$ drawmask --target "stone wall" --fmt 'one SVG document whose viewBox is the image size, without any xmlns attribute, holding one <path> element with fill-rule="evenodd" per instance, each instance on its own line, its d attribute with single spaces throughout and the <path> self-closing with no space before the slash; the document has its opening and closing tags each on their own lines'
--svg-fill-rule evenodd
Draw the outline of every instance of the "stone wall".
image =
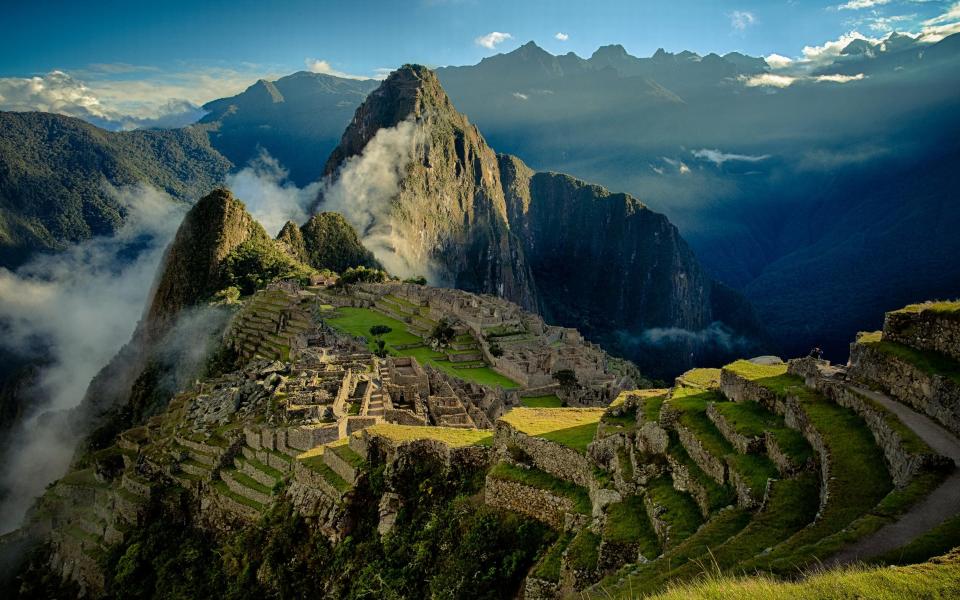
<svg viewBox="0 0 960 600">
<path fill-rule="evenodd" d="M 931 417 L 956 435 L 960 435 L 960 384 L 940 375 L 933 375 L 904 360 L 881 351 L 871 344 L 855 343 L 851 345 L 849 375 L 853 379 L 868 386 L 877 385 L 894 398 Z"/>
<path fill-rule="evenodd" d="M 918 312 L 898 311 L 886 313 L 883 330 L 883 339 L 901 343 L 914 348 L 939 352 L 947 355 L 960 362 L 960 317 L 927 310 Z"/>
<path fill-rule="evenodd" d="M 523 600 L 558 600 L 561 596 L 561 591 L 559 582 L 555 582 L 544 579 L 528 576 L 524 583 Z"/>
<path fill-rule="evenodd" d="M 758 454 L 765 452 L 765 438 L 761 436 L 746 436 L 741 434 L 731 425 L 727 421 L 721 413 L 716 408 L 715 404 L 711 402 L 707 407 L 706 413 L 708 417 L 714 424 L 721 433 L 735 448 L 741 454 Z"/>
<path fill-rule="evenodd" d="M 756 401 L 769 410 L 779 414 L 783 414 L 783 407 L 777 405 L 781 402 L 773 391 L 755 382 L 742 377 L 724 368 L 721 372 L 720 390 L 723 396 L 732 401 L 739 402 L 749 400 Z"/>
<path fill-rule="evenodd" d="M 807 384 L 838 404 L 854 411 L 865 421 L 877 444 L 882 450 L 895 485 L 901 487 L 905 485 L 918 473 L 929 468 L 946 468 L 951 464 L 950 460 L 934 452 L 924 444 L 926 451 L 916 452 L 908 449 L 901 434 L 890 422 L 898 418 L 869 397 L 869 391 L 859 391 L 853 388 L 842 379 L 819 376 L 817 368 L 822 365 L 810 363 L 812 359 L 798 359 L 789 363 L 789 372 L 806 377 Z"/>
<path fill-rule="evenodd" d="M 517 482 L 493 478 L 488 475 L 486 479 L 484 498 L 487 505 L 520 513 L 545 523 L 556 529 L 561 530 L 565 529 L 567 521 L 567 514 L 574 514 L 574 504 L 572 500 L 543 489 L 527 486 Z"/>
<path fill-rule="evenodd" d="M 715 456 L 705 449 L 701 442 L 694 433 L 685 427 L 678 424 L 676 428 L 679 440 L 693 461 L 710 477 L 719 484 L 722 485 L 726 482 L 727 474 L 727 465 L 723 458 Z"/>
<path fill-rule="evenodd" d="M 495 438 L 497 447 L 503 449 L 511 445 L 521 448 L 530 458 L 534 466 L 558 478 L 569 481 L 586 488 L 590 487 L 593 481 L 593 475 L 594 465 L 587 456 L 571 448 L 540 438 L 527 435 L 515 429 L 503 421 L 498 421 L 495 426 Z"/>
</svg>

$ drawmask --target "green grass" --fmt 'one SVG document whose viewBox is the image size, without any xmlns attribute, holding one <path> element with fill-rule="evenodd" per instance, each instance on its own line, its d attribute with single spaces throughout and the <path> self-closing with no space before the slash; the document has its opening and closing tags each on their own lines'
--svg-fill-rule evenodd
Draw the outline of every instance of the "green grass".
<svg viewBox="0 0 960 600">
<path fill-rule="evenodd" d="M 604 414 L 601 420 L 601 426 L 600 436 L 606 436 L 618 433 L 629 433 L 635 430 L 637 426 L 637 413 L 635 408 L 628 410 L 619 409 L 623 413 L 615 416 L 608 412 Z"/>
<path fill-rule="evenodd" d="M 364 430 L 366 434 L 382 436 L 396 442 L 401 442 L 424 439 L 438 440 L 452 447 L 475 446 L 491 446 L 493 442 L 493 432 L 489 430 L 428 426 L 402 425 L 386 423 L 375 425 Z"/>
<path fill-rule="evenodd" d="M 804 465 L 813 457 L 813 450 L 801 433 L 788 427 L 781 416 L 771 412 L 756 402 L 750 401 L 743 402 L 725 402 L 715 404 L 715 409 L 736 432 L 747 437 L 761 437 L 768 432 L 774 437 L 779 448 L 795 465 Z"/>
<path fill-rule="evenodd" d="M 280 471 L 261 462 L 255 459 L 245 458 L 240 458 L 241 461 L 249 464 L 255 468 L 255 469 L 264 473 L 276 480 L 280 480 L 284 478 L 284 474 Z"/>
<path fill-rule="evenodd" d="M 651 482 L 646 491 L 649 498 L 656 505 L 662 506 L 666 511 L 659 517 L 670 526 L 669 537 L 669 546 L 674 546 L 694 533 L 703 524 L 703 518 L 695 501 L 687 494 L 677 491 L 668 475 Z"/>
<path fill-rule="evenodd" d="M 700 528 L 696 533 L 665 553 L 657 560 L 644 564 L 630 565 L 607 577 L 594 590 L 590 590 L 588 597 L 607 599 L 611 597 L 622 597 L 622 592 L 629 590 L 636 594 L 654 591 L 663 584 L 664 576 L 677 567 L 695 561 L 703 563 L 709 560 L 701 557 L 707 557 L 712 550 L 736 535 L 749 524 L 752 514 L 744 509 L 731 508 L 720 512 Z M 622 577 L 624 582 L 620 583 Z"/>
<path fill-rule="evenodd" d="M 735 453 L 727 455 L 726 460 L 731 471 L 735 471 L 742 476 L 747 485 L 751 488 L 753 497 L 762 500 L 768 479 L 775 479 L 779 477 L 779 472 L 776 466 L 766 455 L 752 454 L 740 454 Z"/>
<path fill-rule="evenodd" d="M 607 515 L 603 535 L 604 540 L 615 543 L 638 544 L 640 553 L 648 559 L 652 559 L 660 553 L 660 544 L 646 513 L 642 497 L 638 496 L 629 496 L 621 502 L 609 505 L 607 509 Z"/>
<path fill-rule="evenodd" d="M 708 501 L 708 508 L 712 511 L 728 506 L 736 500 L 735 493 L 731 487 L 719 484 L 704 472 L 689 455 L 677 438 L 675 433 L 671 433 L 667 452 L 682 465 L 686 467 L 692 479 L 696 481 L 705 489 Z"/>
<path fill-rule="evenodd" d="M 666 391 L 662 394 L 649 396 L 642 399 L 642 413 L 644 422 L 658 422 L 661 408 L 663 403 L 666 399 Z"/>
<path fill-rule="evenodd" d="M 720 369 L 714 368 L 695 368 L 684 373 L 679 378 L 683 383 L 692 386 L 707 389 L 714 389 L 719 387 L 720 379 Z"/>
<path fill-rule="evenodd" d="M 929 375 L 940 375 L 951 380 L 955 384 L 960 385 L 960 363 L 945 355 L 934 351 L 919 350 L 900 343 L 882 339 L 879 331 L 872 334 L 860 335 L 857 340 L 858 343 L 872 348 L 889 356 L 897 358 L 911 365 Z"/>
<path fill-rule="evenodd" d="M 550 548 L 531 573 L 534 577 L 554 582 L 558 582 L 560 578 L 562 555 L 567 548 L 573 537 L 573 533 L 569 532 L 564 532 L 560 537 Z"/>
<path fill-rule="evenodd" d="M 931 312 L 952 315 L 960 315 L 960 300 L 952 301 L 934 301 L 908 305 L 901 309 L 891 312 L 900 313 L 912 313 Z"/>
<path fill-rule="evenodd" d="M 212 486 L 216 489 L 219 494 L 226 496 L 239 503 L 252 508 L 258 511 L 262 511 L 264 507 L 261 503 L 236 493 L 229 489 L 223 481 L 217 480 L 211 482 Z"/>
<path fill-rule="evenodd" d="M 541 396 L 520 397 L 520 402 L 522 406 L 532 408 L 560 408 L 562 404 L 560 398 L 555 395 L 545 395 Z"/>
<path fill-rule="evenodd" d="M 300 462 L 323 477 L 331 486 L 342 494 L 350 490 L 351 488 L 350 484 L 335 472 L 323 461 L 322 453 L 304 458 L 297 458 Z"/>
<path fill-rule="evenodd" d="M 708 403 L 724 403 L 723 397 L 717 392 L 694 390 L 697 392 L 684 395 L 675 393 L 669 402 L 670 407 L 679 412 L 679 423 L 691 431 L 701 443 L 706 451 L 722 461 L 725 456 L 736 451 L 706 415 L 706 408 Z"/>
<path fill-rule="evenodd" d="M 487 386 L 498 386 L 505 389 L 514 389 L 520 386 L 515 381 L 497 372 L 488 366 L 468 369 L 457 369 L 456 364 L 449 361 L 445 353 L 437 352 L 422 344 L 423 339 L 409 332 L 407 328 L 407 324 L 371 309 L 350 307 L 338 308 L 334 315 L 324 316 L 324 320 L 332 327 L 350 335 L 367 339 L 370 351 L 376 349 L 376 344 L 369 331 L 373 325 L 385 325 L 391 328 L 391 332 L 380 337 L 386 342 L 387 351 L 392 355 L 401 356 L 412 356 L 421 364 L 429 364 L 449 375 L 459 379 Z M 400 349 L 396 346 L 419 344 L 415 347 Z"/>
<path fill-rule="evenodd" d="M 272 490 L 268 487 L 250 477 L 250 476 L 237 470 L 229 469 L 231 470 L 227 470 L 231 477 L 239 483 L 247 487 L 268 495 L 272 494 Z"/>
<path fill-rule="evenodd" d="M 664 593 L 651 597 L 657 600 L 767 600 L 771 598 L 801 598 L 805 600 L 851 599 L 902 600 L 909 598 L 955 598 L 960 596 L 960 557 L 955 554 L 946 560 L 903 567 L 881 568 L 849 567 L 811 574 L 799 581 L 785 582 L 763 575 L 748 577 L 728 577 L 706 574 L 691 582 L 674 584 Z"/>
<path fill-rule="evenodd" d="M 758 567 L 790 571 L 810 558 L 804 547 L 841 530 L 859 517 L 868 513 L 892 488 L 892 482 L 886 468 L 882 452 L 876 444 L 872 434 L 861 418 L 852 411 L 831 402 L 804 386 L 800 378 L 782 373 L 766 377 L 758 376 L 757 371 L 770 373 L 772 369 L 739 361 L 725 368 L 749 374 L 755 382 L 771 390 L 781 397 L 792 396 L 796 398 L 813 426 L 820 434 L 830 453 L 830 499 L 817 522 L 799 532 L 756 563 Z"/>
<path fill-rule="evenodd" d="M 510 481 L 549 491 L 572 500 L 575 512 L 590 515 L 592 506 L 586 489 L 555 477 L 549 474 L 534 468 L 526 469 L 502 461 L 492 468 L 488 474 L 492 478 Z"/>
<path fill-rule="evenodd" d="M 600 537 L 585 527 L 579 531 L 570 543 L 567 549 L 566 558 L 567 566 L 572 569 L 590 571 L 595 571 L 598 565 Z"/>
<path fill-rule="evenodd" d="M 340 458 L 355 469 L 363 469 L 366 464 L 366 460 L 348 445 L 344 443 L 345 444 L 333 445 L 328 446 L 325 451 L 334 453 Z"/>
<path fill-rule="evenodd" d="M 565 408 L 557 409 L 535 408 L 516 408 L 500 418 L 519 431 L 528 435 L 543 438 L 571 448 L 585 454 L 587 447 L 593 440 L 604 409 L 594 408 Z"/>
</svg>

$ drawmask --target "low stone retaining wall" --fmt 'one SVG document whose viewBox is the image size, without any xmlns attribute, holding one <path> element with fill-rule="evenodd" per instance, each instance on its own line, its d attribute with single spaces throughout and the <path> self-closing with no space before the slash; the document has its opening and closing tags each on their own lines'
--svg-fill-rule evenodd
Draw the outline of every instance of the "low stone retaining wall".
<svg viewBox="0 0 960 600">
<path fill-rule="evenodd" d="M 851 345 L 849 377 L 868 386 L 872 384 L 878 385 L 894 398 L 933 418 L 955 435 L 960 435 L 960 384 L 939 375 L 932 375 L 904 360 L 881 351 L 868 344 L 855 343 Z"/>
<path fill-rule="evenodd" d="M 669 437 L 667 431 L 656 423 L 649 422 L 643 424 L 637 432 L 636 439 L 637 448 L 641 453 L 648 454 L 665 454 L 669 443 Z"/>
<path fill-rule="evenodd" d="M 594 466 L 587 456 L 571 448 L 538 437 L 530 436 L 515 429 L 503 421 L 498 421 L 495 426 L 495 439 L 498 448 L 506 448 L 511 445 L 515 445 L 524 451 L 529 457 L 534 466 L 554 476 L 586 488 L 590 487 L 593 480 L 593 472 Z"/>
<path fill-rule="evenodd" d="M 946 468 L 953 462 L 928 448 L 926 452 L 912 452 L 906 446 L 902 436 L 887 420 L 898 418 L 864 393 L 855 390 L 843 380 L 818 376 L 816 371 L 811 369 L 808 358 L 790 362 L 789 372 L 804 376 L 808 384 L 819 392 L 839 405 L 851 409 L 864 419 L 876 442 L 883 452 L 895 485 L 901 487 L 907 484 L 917 473 L 930 468 Z"/>
<path fill-rule="evenodd" d="M 523 597 L 524 600 L 558 600 L 561 596 L 561 591 L 559 582 L 555 582 L 544 579 L 534 577 L 528 575 L 525 581 Z"/>
<path fill-rule="evenodd" d="M 332 448 L 328 447 L 324 450 L 323 457 L 324 463 L 348 483 L 352 486 L 355 485 L 358 478 L 358 469 L 339 456 Z"/>
<path fill-rule="evenodd" d="M 237 494 L 245 497 L 265 505 L 269 505 L 273 501 L 273 497 L 269 494 L 264 493 L 258 490 L 248 487 L 235 479 L 233 475 L 227 471 L 221 471 L 221 478 L 230 490 Z"/>
<path fill-rule="evenodd" d="M 291 488 L 295 485 L 300 485 L 313 490 L 319 490 L 327 497 L 334 500 L 339 500 L 344 494 L 333 486 L 319 473 L 297 461 L 295 461 L 292 471 L 291 484 Z"/>
<path fill-rule="evenodd" d="M 751 400 L 759 403 L 767 409 L 780 414 L 784 413 L 780 400 L 774 392 L 760 384 L 742 377 L 726 369 L 721 369 L 720 389 L 723 396 L 732 401 L 739 402 Z"/>
<path fill-rule="evenodd" d="M 250 521 L 255 521 L 259 519 L 260 513 L 252 507 L 234 500 L 227 495 L 216 494 L 216 503 L 222 510 Z"/>
<path fill-rule="evenodd" d="M 339 436 L 339 426 L 335 423 L 321 426 L 292 427 L 287 429 L 284 442 L 287 447 L 302 451 L 307 451 L 319 445 L 325 444 L 336 440 Z"/>
<path fill-rule="evenodd" d="M 676 490 L 690 494 L 699 507 L 702 515 L 706 518 L 710 513 L 710 500 L 707 490 L 699 480 L 693 476 L 687 466 L 681 463 L 671 455 L 666 456 L 672 476 L 673 486 Z"/>
<path fill-rule="evenodd" d="M 762 436 L 746 436 L 737 432 L 733 426 L 729 424 L 725 418 L 716 408 L 715 404 L 711 402 L 707 407 L 706 413 L 708 417 L 714 424 L 720 432 L 734 447 L 740 454 L 759 454 L 765 452 L 765 438 Z"/>
<path fill-rule="evenodd" d="M 545 523 L 558 530 L 564 530 L 570 520 L 568 516 L 574 513 L 574 502 L 570 499 L 539 488 L 531 487 L 517 482 L 493 478 L 487 475 L 484 495 L 485 503 L 491 506 L 513 511 L 530 517 Z"/>
<path fill-rule="evenodd" d="M 901 343 L 914 348 L 939 352 L 951 357 L 955 360 L 960 361 L 960 318 L 931 311 L 907 312 L 894 311 L 885 314 L 883 333 L 884 339 Z"/>
<path fill-rule="evenodd" d="M 683 426 L 678 424 L 676 430 L 681 444 L 696 464 L 710 477 L 717 483 L 721 485 L 725 484 L 727 477 L 727 465 L 723 458 L 715 456 L 705 449 L 701 442 L 692 431 Z"/>
</svg>

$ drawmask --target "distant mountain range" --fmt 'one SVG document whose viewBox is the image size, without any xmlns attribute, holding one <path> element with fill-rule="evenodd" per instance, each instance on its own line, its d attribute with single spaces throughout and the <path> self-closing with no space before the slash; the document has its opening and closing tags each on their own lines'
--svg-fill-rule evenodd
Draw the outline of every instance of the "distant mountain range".
<svg viewBox="0 0 960 600">
<path fill-rule="evenodd" d="M 773 335 L 773 351 L 793 356 L 817 343 L 841 359 L 853 331 L 870 327 L 883 311 L 921 298 L 954 296 L 960 288 L 960 267 L 956 266 L 958 209 L 954 202 L 960 119 L 960 35 L 927 45 L 896 33 L 878 43 L 856 39 L 836 55 L 783 66 L 741 54 L 656 53 L 648 58 L 633 57 L 618 45 L 602 46 L 587 59 L 570 54 L 555 56 L 530 43 L 472 66 L 439 68 L 436 74 L 455 107 L 474 123 L 493 147 L 521 158 L 535 170 L 566 172 L 634 195 L 675 222 L 711 276 L 746 294 Z M 321 178 L 355 109 L 378 83 L 302 72 L 271 82 L 259 81 L 239 95 L 207 103 L 201 124 L 175 132 L 96 133 L 95 140 L 143 140 L 141 149 L 124 151 L 120 171 L 79 158 L 86 144 L 58 144 L 58 154 L 34 160 L 93 181 L 92 171 L 117 179 L 152 181 L 190 202 L 205 185 L 266 152 L 278 160 L 301 186 Z M 17 264 L 34 249 L 55 249 L 67 241 L 108 230 L 122 217 L 101 199 L 82 211 L 78 203 L 15 202 L 39 177 L 22 174 L 0 181 L 4 196 L 3 265 Z M 4 127 L 3 161 L 16 165 L 18 144 L 36 144 L 35 124 Z M 47 116 L 81 132 L 98 131 L 76 121 Z M 163 173 L 122 166 L 143 159 Z M 71 195 L 53 183 L 45 199 Z"/>
</svg>

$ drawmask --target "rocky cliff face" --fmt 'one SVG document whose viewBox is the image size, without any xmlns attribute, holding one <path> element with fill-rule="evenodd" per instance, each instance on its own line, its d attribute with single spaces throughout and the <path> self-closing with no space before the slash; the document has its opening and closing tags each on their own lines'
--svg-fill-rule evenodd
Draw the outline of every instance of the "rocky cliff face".
<svg viewBox="0 0 960 600">
<path fill-rule="evenodd" d="M 382 210 L 394 238 L 403 241 L 389 248 L 417 264 L 430 265 L 431 283 L 498 295 L 543 313 L 549 322 L 581 328 L 591 338 L 640 362 L 649 372 L 667 375 L 733 350 L 745 351 L 746 338 L 760 332 L 749 306 L 738 294 L 716 286 L 701 268 L 692 251 L 667 219 L 626 194 L 616 194 L 565 175 L 534 172 L 515 157 L 494 154 L 478 131 L 453 106 L 432 72 L 420 66 L 407 66 L 393 73 L 361 106 L 325 168 L 329 184 L 319 204 L 365 218 Z M 330 207 L 333 188 L 371 169 L 354 167 L 383 150 L 379 132 L 415 126 L 408 142 L 409 162 L 400 165 L 398 189 L 377 199 L 380 205 L 371 207 L 369 194 L 339 195 L 339 205 Z M 361 235 L 384 224 L 360 221 Z"/>
<path fill-rule="evenodd" d="M 222 287 L 223 262 L 232 251 L 250 238 L 269 241 L 269 236 L 247 211 L 243 203 L 225 189 L 217 189 L 203 198 L 188 212 L 164 258 L 151 302 L 143 324 L 148 340 L 156 340 L 165 332 L 180 311 L 210 296 Z"/>
<path fill-rule="evenodd" d="M 528 309 L 537 307 L 535 287 L 520 245 L 507 224 L 506 207 L 496 156 L 466 117 L 456 111 L 432 71 L 420 66 L 407 66 L 395 72 L 360 106 L 324 169 L 329 181 L 349 183 L 351 166 L 365 170 L 386 151 L 378 141 L 376 154 L 369 150 L 378 132 L 394 128 L 411 131 L 403 153 L 408 160 L 395 165 L 402 173 L 395 191 L 366 199 L 377 206 L 359 206 L 361 214 L 380 213 L 366 222 L 352 218 L 363 239 L 375 234 L 383 241 L 383 229 L 389 230 L 377 256 L 390 270 L 397 270 L 383 254 L 400 253 L 411 271 L 397 275 L 427 274 L 434 284 L 450 285 L 470 291 L 492 293 L 509 298 Z M 348 218 L 362 200 L 346 197 Z M 330 188 L 320 198 L 321 208 L 330 201 Z"/>
</svg>

